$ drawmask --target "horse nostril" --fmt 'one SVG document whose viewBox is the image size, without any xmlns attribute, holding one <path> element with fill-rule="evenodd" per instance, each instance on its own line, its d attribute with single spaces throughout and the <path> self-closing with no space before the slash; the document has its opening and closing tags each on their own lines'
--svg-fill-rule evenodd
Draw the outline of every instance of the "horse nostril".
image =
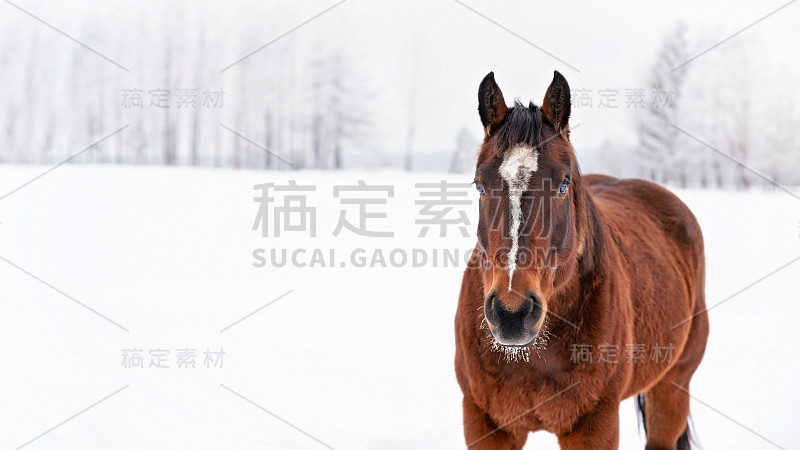
<svg viewBox="0 0 800 450">
<path fill-rule="evenodd" d="M 484 306 L 484 311 L 487 318 L 491 320 L 498 317 L 498 309 L 499 301 L 497 301 L 497 295 L 494 291 L 487 296 Z"/>
<path fill-rule="evenodd" d="M 526 318 L 526 322 L 530 322 L 534 324 L 539 321 L 543 312 L 543 304 L 540 298 L 536 295 L 532 293 L 528 293 L 525 304 L 526 310 L 525 316 Z"/>
<path fill-rule="evenodd" d="M 535 308 L 535 301 L 533 297 L 529 295 L 522 304 L 517 312 L 524 317 L 529 317 Z"/>
</svg>

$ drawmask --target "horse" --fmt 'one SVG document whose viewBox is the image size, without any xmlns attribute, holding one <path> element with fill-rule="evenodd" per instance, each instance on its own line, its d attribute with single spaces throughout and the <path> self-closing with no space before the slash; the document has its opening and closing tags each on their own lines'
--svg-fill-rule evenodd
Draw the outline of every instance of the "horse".
<svg viewBox="0 0 800 450">
<path fill-rule="evenodd" d="M 619 404 L 633 395 L 646 436 L 646 449 L 689 449 L 694 441 L 689 429 L 689 382 L 704 355 L 709 327 L 705 304 L 705 269 L 703 235 L 694 215 L 677 196 L 657 184 L 641 179 L 620 179 L 603 175 L 582 175 L 570 139 L 571 90 L 565 78 L 556 70 L 540 107 L 531 102 L 527 107 L 517 100 L 509 108 L 491 71 L 478 86 L 478 110 L 485 134 L 478 154 L 474 183 L 479 193 L 477 243 L 464 273 L 455 320 L 455 372 L 463 394 L 463 430 L 469 449 L 521 449 L 530 433 L 541 430 L 555 434 L 562 449 L 611 449 L 619 447 Z"/>
</svg>

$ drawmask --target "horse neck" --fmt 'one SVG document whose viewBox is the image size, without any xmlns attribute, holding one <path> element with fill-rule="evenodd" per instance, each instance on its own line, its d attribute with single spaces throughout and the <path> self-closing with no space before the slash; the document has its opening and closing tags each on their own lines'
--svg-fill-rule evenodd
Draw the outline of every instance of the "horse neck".
<svg viewBox="0 0 800 450">
<path fill-rule="evenodd" d="M 559 314 L 571 317 L 576 321 L 582 321 L 589 310 L 599 306 L 591 304 L 597 299 L 594 295 L 590 295 L 598 286 L 598 282 L 605 278 L 603 274 L 604 268 L 602 261 L 606 254 L 604 234 L 598 216 L 595 204 L 579 175 L 576 185 L 576 208 L 577 232 L 581 240 L 578 245 L 582 247 L 575 266 L 566 287 L 559 296 L 557 303 L 561 306 Z"/>
</svg>

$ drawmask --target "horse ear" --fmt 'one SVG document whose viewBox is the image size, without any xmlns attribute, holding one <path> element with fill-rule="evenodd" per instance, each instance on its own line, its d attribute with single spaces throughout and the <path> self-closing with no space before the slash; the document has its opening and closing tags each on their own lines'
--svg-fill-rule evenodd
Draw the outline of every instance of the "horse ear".
<svg viewBox="0 0 800 450">
<path fill-rule="evenodd" d="M 479 103 L 478 110 L 487 138 L 495 128 L 504 120 L 508 110 L 502 93 L 499 87 L 495 81 L 493 72 L 489 72 L 484 78 L 479 86 L 478 97 Z"/>
<path fill-rule="evenodd" d="M 552 81 L 545 94 L 541 109 L 546 120 L 550 122 L 558 133 L 566 130 L 568 125 L 571 109 L 571 97 L 569 85 L 564 77 L 558 71 L 554 71 L 554 76 Z"/>
</svg>

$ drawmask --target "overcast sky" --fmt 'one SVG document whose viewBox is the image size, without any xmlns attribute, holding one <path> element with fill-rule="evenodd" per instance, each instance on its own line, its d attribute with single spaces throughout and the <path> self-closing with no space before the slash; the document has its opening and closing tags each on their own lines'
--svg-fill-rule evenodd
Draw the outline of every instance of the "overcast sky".
<svg viewBox="0 0 800 450">
<path fill-rule="evenodd" d="M 535 2 L 501 2 L 464 2 L 471 7 L 553 55 L 548 55 L 454 1 L 418 2 L 411 8 L 404 6 L 410 2 L 355 2 L 342 4 L 336 13 L 359 23 L 356 39 L 376 78 L 394 86 L 383 101 L 388 111 L 402 110 L 410 83 L 410 56 L 416 46 L 420 49 L 418 114 L 416 147 L 423 150 L 452 145 L 452 130 L 462 125 L 472 126 L 477 137 L 482 133 L 476 112 L 477 85 L 489 70 L 494 71 L 508 103 L 515 97 L 540 103 L 555 68 L 564 74 L 573 89 L 618 89 L 621 97 L 619 109 L 575 108 L 572 123 L 581 125 L 575 133 L 576 145 L 597 146 L 606 139 L 634 139 L 631 115 L 624 106 L 624 89 L 643 87 L 661 41 L 681 21 L 686 23 L 694 54 L 701 52 L 781 6 L 786 2 L 752 2 L 730 7 L 730 2 L 683 1 L 666 3 L 657 9 L 647 2 Z M 720 46 L 735 44 L 735 40 L 747 40 L 767 54 L 766 62 L 774 67 L 764 67 L 765 78 L 762 89 L 778 89 L 795 98 L 800 92 L 796 77 L 785 77 L 796 82 L 793 86 L 774 86 L 769 77 L 779 67 L 797 72 L 797 59 L 788 55 L 797 54 L 800 39 L 800 5 L 792 4 Z M 390 122 L 402 126 L 404 115 L 399 113 Z M 723 70 L 737 70 L 737 61 L 732 61 Z"/>
<path fill-rule="evenodd" d="M 572 125 L 580 123 L 572 138 L 577 149 L 597 147 L 605 141 L 636 142 L 631 113 L 625 106 L 625 89 L 646 87 L 646 78 L 662 39 L 681 21 L 687 25 L 692 54 L 698 54 L 786 4 L 786 1 L 742 2 L 733 7 L 726 1 L 620 2 L 494 2 L 473 0 L 401 1 L 348 0 L 249 57 L 256 60 L 310 36 L 321 37 L 328 48 L 344 47 L 354 62 L 353 76 L 361 78 L 374 112 L 372 116 L 377 138 L 368 146 L 387 151 L 402 151 L 405 147 L 410 97 L 416 76 L 417 101 L 414 110 L 416 133 L 413 146 L 418 152 L 451 150 L 460 127 L 468 126 L 477 139 L 482 133 L 476 110 L 477 85 L 486 73 L 493 70 L 508 102 L 517 97 L 539 103 L 555 69 L 563 73 L 573 89 L 618 89 L 618 108 L 573 108 Z M 74 1 L 56 2 L 17 0 L 13 2 L 127 67 L 131 72 L 117 74 L 120 84 L 135 77 L 137 61 L 113 42 L 137 30 L 136 23 L 166 16 L 185 15 L 188 26 L 212 27 L 220 40 L 235 39 L 231 44 L 243 56 L 336 3 L 330 0 L 275 3 L 261 1 L 189 2 L 165 5 L 161 2 Z M 760 56 L 757 67 L 764 77 L 754 89 L 777 90 L 796 99 L 800 92 L 797 47 L 800 42 L 800 4 L 792 3 L 702 56 L 697 61 L 728 45 L 744 42 Z M 7 3 L 0 3 L 0 26 L 29 21 L 34 26 L 44 26 Z M 249 70 L 241 63 L 218 75 L 221 87 L 233 83 L 238 70 Z M 65 46 L 78 45 L 46 27 L 41 39 Z M 239 23 L 252 22 L 255 16 L 264 25 L 242 36 L 233 32 Z M 112 32 L 92 30 L 88 19 L 113 22 Z M 210 58 L 204 63 L 221 69 L 235 61 Z M 728 61 L 719 71 L 737 70 L 737 61 Z M 141 35 L 139 45 L 154 45 Z M 98 57 L 96 64 L 109 64 Z"/>
</svg>

